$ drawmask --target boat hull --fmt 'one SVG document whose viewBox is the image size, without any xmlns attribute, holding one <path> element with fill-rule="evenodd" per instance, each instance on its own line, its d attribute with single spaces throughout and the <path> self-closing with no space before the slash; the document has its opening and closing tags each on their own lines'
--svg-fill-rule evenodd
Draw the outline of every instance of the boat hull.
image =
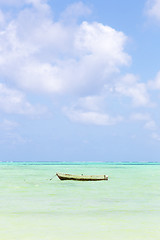
<svg viewBox="0 0 160 240">
<path fill-rule="evenodd" d="M 66 174 L 56 173 L 57 177 L 61 180 L 68 180 L 83 181 L 97 181 L 108 180 L 108 176 L 106 175 L 89 175 L 91 176 L 85 175 L 78 175 Z"/>
</svg>

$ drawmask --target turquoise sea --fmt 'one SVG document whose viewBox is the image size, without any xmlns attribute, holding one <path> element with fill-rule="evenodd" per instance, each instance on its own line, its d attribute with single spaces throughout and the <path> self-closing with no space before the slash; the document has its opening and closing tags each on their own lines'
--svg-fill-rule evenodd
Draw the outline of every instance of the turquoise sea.
<svg viewBox="0 0 160 240">
<path fill-rule="evenodd" d="M 0 162 L 0 239 L 3 240 L 77 240 L 83 239 L 84 240 L 149 240 L 160 240 L 160 235 L 160 165 L 156 164 L 130 164 L 82 163 L 80 164 L 66 163 L 4 163 Z M 109 181 L 91 182 L 61 181 L 55 176 L 56 172 L 70 173 L 75 174 L 105 174 L 109 175 Z M 50 180 L 51 176 L 54 179 Z"/>
</svg>

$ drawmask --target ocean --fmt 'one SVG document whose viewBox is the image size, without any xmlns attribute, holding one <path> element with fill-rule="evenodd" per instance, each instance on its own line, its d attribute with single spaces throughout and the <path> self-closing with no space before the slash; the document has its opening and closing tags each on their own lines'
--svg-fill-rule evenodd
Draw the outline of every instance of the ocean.
<svg viewBox="0 0 160 240">
<path fill-rule="evenodd" d="M 149 164 L 95 163 L 33 163 L 8 163 L 0 162 L 0 240 L 81 240 L 79 239 L 88 240 L 153 240 L 159 240 L 160 238 L 160 172 L 160 165 L 151 163 Z M 109 176 L 109 181 L 88 182 L 68 181 L 60 181 L 55 175 L 56 172 L 79 174 L 105 174 Z"/>
</svg>

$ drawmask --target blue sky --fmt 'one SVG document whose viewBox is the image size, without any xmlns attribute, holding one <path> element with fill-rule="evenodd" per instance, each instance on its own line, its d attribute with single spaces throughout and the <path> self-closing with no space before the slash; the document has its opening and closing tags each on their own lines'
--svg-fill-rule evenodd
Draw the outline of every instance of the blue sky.
<svg viewBox="0 0 160 240">
<path fill-rule="evenodd" d="M 160 0 L 127 1 L 127 0 L 112 1 L 104 0 L 97 1 L 93 0 L 78 1 L 64 0 L 0 0 L 0 143 L 1 161 L 119 161 L 160 161 L 160 54 Z"/>
</svg>

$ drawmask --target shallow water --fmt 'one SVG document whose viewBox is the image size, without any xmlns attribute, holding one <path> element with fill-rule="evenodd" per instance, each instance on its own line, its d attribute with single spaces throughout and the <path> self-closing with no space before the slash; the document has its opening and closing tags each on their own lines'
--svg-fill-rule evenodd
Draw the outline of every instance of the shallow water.
<svg viewBox="0 0 160 240">
<path fill-rule="evenodd" d="M 160 240 L 159 226 L 160 212 L 160 165 L 122 165 L 92 164 L 70 165 L 51 165 L 38 164 L 34 165 L 22 164 L 4 164 L 0 163 L 0 170 L 0 240 L 50 240 L 54 239 L 59 240 L 77 239 L 90 240 L 104 239 L 117 240 L 152 240 Z M 54 176 L 56 172 L 60 172 L 78 174 L 105 174 L 109 175 L 109 181 L 91 182 L 61 181 Z M 53 176 L 52 180 L 49 179 Z"/>
</svg>

